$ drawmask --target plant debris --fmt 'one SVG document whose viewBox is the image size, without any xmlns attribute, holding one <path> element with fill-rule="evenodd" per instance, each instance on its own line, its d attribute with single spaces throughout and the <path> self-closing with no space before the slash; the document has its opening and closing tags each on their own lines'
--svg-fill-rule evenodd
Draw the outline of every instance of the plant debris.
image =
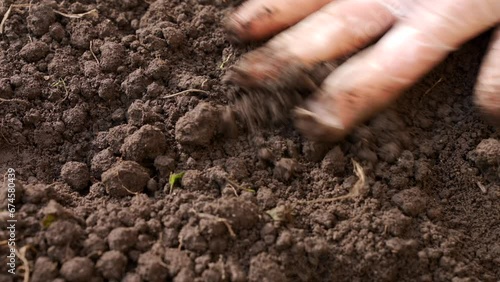
<svg viewBox="0 0 500 282">
<path fill-rule="evenodd" d="M 359 163 L 354 160 L 352 160 L 352 161 L 354 168 L 354 172 L 358 178 L 358 180 L 353 186 L 348 194 L 332 198 L 328 198 L 312 200 L 308 201 L 299 201 L 296 203 L 303 204 L 301 203 L 308 204 L 323 203 L 328 202 L 332 202 L 351 198 L 355 198 L 361 195 L 361 189 L 365 186 L 366 182 L 366 177 L 363 169 Z"/>
</svg>

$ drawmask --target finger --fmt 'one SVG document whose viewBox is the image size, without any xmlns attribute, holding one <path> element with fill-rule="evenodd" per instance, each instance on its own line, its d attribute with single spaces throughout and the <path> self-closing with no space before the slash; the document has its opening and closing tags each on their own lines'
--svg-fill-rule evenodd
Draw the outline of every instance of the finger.
<svg viewBox="0 0 500 282">
<path fill-rule="evenodd" d="M 355 51 L 371 42 L 382 34 L 392 25 L 395 20 L 388 3 L 395 2 L 388 0 L 351 0 L 349 1 L 337 1 L 330 3 L 314 14 L 288 30 L 276 36 L 263 47 L 247 54 L 236 64 L 228 75 L 227 79 L 237 84 L 249 87 L 256 86 L 266 86 L 279 83 L 290 75 L 290 71 L 309 69 L 319 62 L 331 60 Z"/>
<path fill-rule="evenodd" d="M 497 27 L 494 32 L 491 41 L 488 52 L 482 64 L 475 91 L 476 97 L 475 102 L 485 114 L 495 125 L 500 126 L 500 27 Z"/>
<path fill-rule="evenodd" d="M 226 22 L 226 27 L 230 33 L 240 40 L 257 40 L 265 38 L 294 24 L 333 0 L 277 0 L 273 1 L 265 0 L 250 0 L 241 5 L 234 13 L 230 15 Z"/>
<path fill-rule="evenodd" d="M 449 0 L 441 1 L 425 0 L 417 2 L 408 18 L 400 22 L 373 47 L 348 61 L 335 70 L 324 82 L 322 89 L 303 109 L 297 111 L 297 127 L 312 139 L 335 140 L 341 138 L 355 126 L 386 106 L 397 98 L 403 90 L 409 87 L 433 67 L 444 59 L 446 55 L 472 37 L 498 23 L 500 12 L 500 1 L 494 0 L 471 1 L 467 0 Z"/>
</svg>

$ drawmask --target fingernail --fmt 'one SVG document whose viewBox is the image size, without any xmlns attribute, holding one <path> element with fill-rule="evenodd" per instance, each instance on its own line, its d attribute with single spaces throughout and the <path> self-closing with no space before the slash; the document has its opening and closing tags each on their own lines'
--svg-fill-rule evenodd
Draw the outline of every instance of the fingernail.
<svg viewBox="0 0 500 282">
<path fill-rule="evenodd" d="M 318 120 L 320 122 L 326 126 L 344 130 L 344 126 L 343 124 L 338 116 L 338 112 L 335 105 L 329 101 L 330 97 L 325 94 L 320 94 L 315 97 L 321 96 L 320 98 L 314 99 L 309 99 L 306 103 L 306 108 L 313 113 L 314 113 Z"/>
<path fill-rule="evenodd" d="M 233 43 L 241 44 L 245 41 L 246 41 L 244 37 L 244 31 L 248 29 L 250 24 L 249 22 L 245 22 L 242 18 L 238 16 L 237 11 L 231 14 L 225 18 L 223 22 L 223 26 L 226 31 L 226 35 L 227 39 Z"/>
</svg>

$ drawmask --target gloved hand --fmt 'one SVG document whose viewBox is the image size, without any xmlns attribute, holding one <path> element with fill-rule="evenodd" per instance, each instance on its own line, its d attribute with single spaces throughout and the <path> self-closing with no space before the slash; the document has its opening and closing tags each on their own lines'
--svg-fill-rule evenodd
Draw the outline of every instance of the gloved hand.
<svg viewBox="0 0 500 282">
<path fill-rule="evenodd" d="M 478 34 L 496 26 L 488 54 L 483 62 L 475 90 L 476 105 L 496 123 L 500 125 L 500 26 L 500 0 L 249 0 L 236 10 L 229 18 L 226 26 L 233 36 L 243 41 L 264 39 L 285 29 L 262 47 L 247 54 L 235 65 L 229 79 L 244 86 L 264 86 L 279 82 L 290 68 L 308 69 L 321 62 L 332 60 L 355 52 L 380 38 L 376 44 L 356 54 L 335 70 L 326 78 L 321 87 L 303 106 L 295 111 L 295 125 L 303 134 L 312 139 L 324 141 L 334 141 L 342 138 L 356 126 L 387 106 L 403 92 L 428 72 L 454 50 Z"/>
</svg>

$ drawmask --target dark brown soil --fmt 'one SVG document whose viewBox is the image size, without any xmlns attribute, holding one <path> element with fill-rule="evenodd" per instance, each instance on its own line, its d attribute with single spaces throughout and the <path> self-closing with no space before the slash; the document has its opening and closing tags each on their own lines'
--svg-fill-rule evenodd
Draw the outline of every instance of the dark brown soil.
<svg viewBox="0 0 500 282">
<path fill-rule="evenodd" d="M 16 248 L 25 248 L 32 281 L 429 281 L 498 281 L 500 277 L 500 136 L 480 118 L 472 102 L 473 85 L 489 35 L 479 37 L 444 62 L 394 106 L 355 131 L 345 141 L 335 144 L 316 144 L 303 139 L 290 125 L 248 133 L 240 126 L 228 134 L 223 125 L 226 99 L 236 91 L 221 82 L 228 67 L 251 47 L 231 45 L 226 39 L 220 22 L 236 1 L 213 0 L 183 1 L 94 0 L 32 2 L 31 8 L 13 8 L 0 39 L 0 171 L 5 174 L 9 167 L 16 170 Z M 359 179 L 353 171 L 352 159 L 360 163 L 367 178 L 359 197 L 333 202 L 304 203 L 308 201 L 346 195 Z M 22 281 L 21 260 L 17 260 L 18 276 L 7 273 L 8 246 L 0 244 L 0 281 Z M 1 185 L 1 226 L 7 226 L 7 183 Z M 55 11 L 74 14 L 93 10 L 99 11 L 77 19 L 64 17 Z M 170 186 L 169 174 L 185 172 L 181 180 Z M 4 16 L 13 0 L 0 1 L 0 15 Z M 2 227 L 0 241 L 6 240 L 10 234 Z M 167 95 L 190 89 L 199 89 L 172 97 Z"/>
</svg>

